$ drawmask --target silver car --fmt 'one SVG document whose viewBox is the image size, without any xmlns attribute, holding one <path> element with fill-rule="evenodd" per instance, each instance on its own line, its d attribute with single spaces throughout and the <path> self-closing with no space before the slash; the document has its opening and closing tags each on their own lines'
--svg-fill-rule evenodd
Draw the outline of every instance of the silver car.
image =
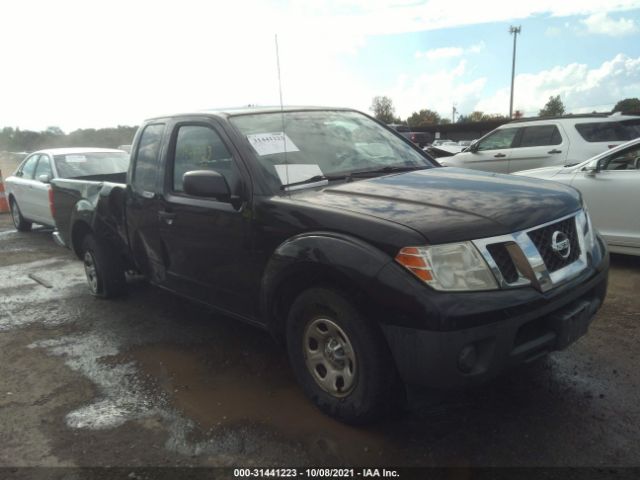
<svg viewBox="0 0 640 480">
<path fill-rule="evenodd" d="M 633 255 L 640 255 L 640 216 L 637 211 L 640 204 L 640 137 L 600 154 L 582 163 L 564 166 L 556 166 L 517 172 L 516 175 L 546 179 L 570 185 L 580 191 L 596 227 L 607 242 L 611 252 Z"/>
<path fill-rule="evenodd" d="M 20 231 L 29 231 L 33 223 L 54 227 L 52 190 L 49 183 L 54 178 L 86 178 L 95 175 L 126 172 L 129 164 L 129 154 L 121 150 L 98 148 L 59 148 L 36 151 L 30 154 L 19 166 L 13 175 L 5 179 L 5 185 L 14 225 Z"/>
</svg>

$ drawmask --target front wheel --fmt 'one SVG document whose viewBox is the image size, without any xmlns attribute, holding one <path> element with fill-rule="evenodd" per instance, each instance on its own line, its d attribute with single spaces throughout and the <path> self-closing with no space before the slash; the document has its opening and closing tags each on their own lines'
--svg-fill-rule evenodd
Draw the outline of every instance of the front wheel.
<svg viewBox="0 0 640 480">
<path fill-rule="evenodd" d="M 123 295 L 126 291 L 126 282 L 124 269 L 122 262 L 117 253 L 107 244 L 90 233 L 85 238 L 83 242 L 83 262 L 88 285 L 92 295 L 103 298 L 113 298 Z"/>
<path fill-rule="evenodd" d="M 30 231 L 32 227 L 32 222 L 26 221 L 22 215 L 16 200 L 13 198 L 11 198 L 10 203 L 10 208 L 13 222 L 15 227 L 18 231 L 25 232 Z"/>
<path fill-rule="evenodd" d="M 400 388 L 394 363 L 385 341 L 377 326 L 367 322 L 354 305 L 339 293 L 326 288 L 312 288 L 301 293 L 290 308 L 287 324 L 287 349 L 294 374 L 308 397 L 325 413 L 347 423 L 358 424 L 370 422 L 377 419 L 392 408 L 400 396 Z"/>
</svg>

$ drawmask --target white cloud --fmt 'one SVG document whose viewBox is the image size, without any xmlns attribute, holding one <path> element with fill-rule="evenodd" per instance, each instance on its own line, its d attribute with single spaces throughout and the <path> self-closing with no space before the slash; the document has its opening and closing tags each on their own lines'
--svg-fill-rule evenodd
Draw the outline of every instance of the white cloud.
<svg viewBox="0 0 640 480">
<path fill-rule="evenodd" d="M 438 60 L 459 57 L 471 53 L 478 53 L 483 50 L 485 46 L 484 42 L 480 42 L 467 48 L 457 47 L 445 47 L 432 49 L 422 52 L 418 50 L 415 54 L 415 58 L 425 58 L 429 60 Z"/>
<path fill-rule="evenodd" d="M 627 19 L 622 17 L 615 21 L 604 12 L 599 12 L 593 14 L 580 22 L 586 26 L 587 33 L 614 36 L 623 36 L 635 34 L 640 32 L 640 29 L 633 19 Z"/>
<path fill-rule="evenodd" d="M 432 49 L 422 52 L 418 50 L 415 55 L 416 58 L 426 58 L 430 60 L 434 60 L 447 58 L 458 57 L 464 53 L 464 49 L 459 47 L 444 47 L 440 48 Z"/>
<path fill-rule="evenodd" d="M 3 70 L 0 88 L 0 126 L 9 125 L 37 129 L 56 124 L 68 131 L 73 128 L 134 124 L 152 115 L 220 106 L 279 103 L 273 33 L 279 33 L 284 101 L 288 104 L 320 104 L 349 106 L 367 110 L 374 95 L 384 93 L 372 88 L 372 79 L 350 73 L 349 60 L 373 36 L 512 20 L 542 14 L 555 16 L 620 11 L 640 6 L 640 0 L 539 0 L 535 2 L 446 0 L 356 0 L 316 2 L 299 0 L 289 2 L 250 0 L 220 3 L 195 0 L 155 0 L 95 2 L 80 0 L 24 0 L 3 6 L 1 36 Z M 432 98 L 445 112 L 451 108 L 445 105 L 457 100 L 460 109 L 477 101 L 486 81 L 482 78 L 466 84 L 461 81 L 458 71 L 431 73 L 423 77 L 405 80 L 408 91 L 403 94 L 404 108 L 428 107 Z M 462 52 L 473 54 L 473 46 Z"/>
<path fill-rule="evenodd" d="M 486 78 L 479 78 L 466 83 L 462 79 L 466 71 L 467 65 L 465 60 L 461 60 L 454 68 L 448 68 L 411 78 L 405 75 L 399 77 L 396 85 L 389 94 L 393 98 L 397 113 L 402 117 L 408 117 L 412 112 L 425 108 L 438 111 L 443 117 L 450 117 L 453 104 L 461 112 L 470 112 L 474 106 L 480 99 L 486 83 Z"/>
<path fill-rule="evenodd" d="M 559 95 L 569 113 L 579 113 L 610 110 L 617 101 L 629 97 L 635 97 L 640 89 L 640 58 L 631 58 L 623 54 L 619 54 L 610 60 L 604 62 L 597 68 L 589 69 L 587 65 L 575 63 L 556 67 L 533 74 L 518 74 L 515 79 L 514 98 L 514 109 L 524 111 L 526 115 L 535 115 L 544 105 L 550 96 Z M 509 103 L 509 88 L 502 88 L 491 96 L 479 101 L 474 108 L 488 112 L 507 112 Z"/>
</svg>

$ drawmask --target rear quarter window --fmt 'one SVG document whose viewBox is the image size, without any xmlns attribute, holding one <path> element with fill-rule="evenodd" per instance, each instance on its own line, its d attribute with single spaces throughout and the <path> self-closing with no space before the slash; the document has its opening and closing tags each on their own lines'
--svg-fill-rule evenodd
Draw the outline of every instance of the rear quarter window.
<svg viewBox="0 0 640 480">
<path fill-rule="evenodd" d="M 589 142 L 618 142 L 631 140 L 640 136 L 640 120 L 626 120 L 628 121 L 610 122 L 593 122 L 576 124 L 575 128 L 585 141 Z"/>
</svg>

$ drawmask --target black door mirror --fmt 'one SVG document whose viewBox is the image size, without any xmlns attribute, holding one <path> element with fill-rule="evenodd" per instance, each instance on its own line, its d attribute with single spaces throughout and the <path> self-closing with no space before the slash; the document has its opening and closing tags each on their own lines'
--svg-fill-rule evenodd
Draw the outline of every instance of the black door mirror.
<svg viewBox="0 0 640 480">
<path fill-rule="evenodd" d="M 198 170 L 186 172 L 183 176 L 183 191 L 189 195 L 201 197 L 210 197 L 220 201 L 230 201 L 230 190 L 228 185 L 224 176 L 217 172 L 212 170 Z"/>
<path fill-rule="evenodd" d="M 478 146 L 479 146 L 478 142 L 473 142 L 468 148 L 469 151 L 473 153 L 476 153 L 478 150 Z"/>
</svg>

